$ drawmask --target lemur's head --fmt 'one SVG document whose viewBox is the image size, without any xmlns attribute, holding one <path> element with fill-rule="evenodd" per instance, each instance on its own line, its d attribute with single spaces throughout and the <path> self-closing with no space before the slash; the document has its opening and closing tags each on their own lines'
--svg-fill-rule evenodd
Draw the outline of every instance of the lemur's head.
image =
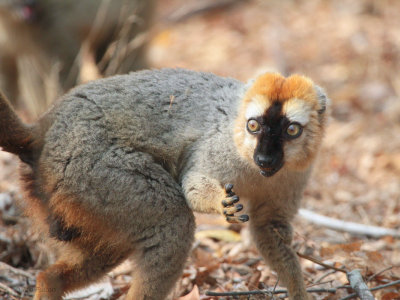
<svg viewBox="0 0 400 300">
<path fill-rule="evenodd" d="M 252 161 L 261 170 L 261 174 L 268 177 L 273 175 L 281 169 L 284 165 L 295 170 L 301 170 L 308 167 L 315 157 L 323 135 L 325 124 L 328 100 L 322 89 L 314 84 L 309 78 L 303 76 L 295 75 L 286 78 L 276 73 L 267 73 L 257 78 L 253 84 L 248 88 L 239 108 L 239 115 L 235 122 L 234 139 L 239 152 L 243 157 Z"/>
</svg>

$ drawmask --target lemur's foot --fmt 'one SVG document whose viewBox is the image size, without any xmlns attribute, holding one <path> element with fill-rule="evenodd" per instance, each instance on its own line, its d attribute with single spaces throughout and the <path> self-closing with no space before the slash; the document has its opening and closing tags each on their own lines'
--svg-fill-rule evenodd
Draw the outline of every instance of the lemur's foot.
<svg viewBox="0 0 400 300">
<path fill-rule="evenodd" d="M 223 213 L 226 217 L 227 222 L 232 223 L 243 223 L 248 221 L 249 220 L 249 216 L 248 215 L 244 215 L 236 216 L 234 214 L 241 211 L 243 209 L 243 205 L 241 204 L 236 204 L 239 200 L 239 196 L 236 195 L 233 191 L 233 184 L 226 184 L 225 187 L 226 197 L 222 202 L 223 208 L 224 206 Z"/>
</svg>

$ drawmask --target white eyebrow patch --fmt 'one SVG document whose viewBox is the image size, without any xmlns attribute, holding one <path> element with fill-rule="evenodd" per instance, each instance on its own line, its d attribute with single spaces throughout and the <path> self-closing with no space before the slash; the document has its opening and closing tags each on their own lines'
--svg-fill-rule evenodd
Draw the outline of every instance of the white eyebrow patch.
<svg viewBox="0 0 400 300">
<path fill-rule="evenodd" d="M 310 118 L 311 108 L 309 104 L 305 101 L 298 99 L 291 99 L 284 103 L 283 110 L 283 112 L 286 116 L 291 122 L 297 122 L 304 126 L 305 125 L 309 122 Z"/>
<path fill-rule="evenodd" d="M 246 110 L 245 116 L 247 120 L 251 118 L 253 118 L 261 116 L 264 114 L 267 108 L 268 104 L 264 99 L 258 99 L 257 97 L 253 97 Z"/>
</svg>

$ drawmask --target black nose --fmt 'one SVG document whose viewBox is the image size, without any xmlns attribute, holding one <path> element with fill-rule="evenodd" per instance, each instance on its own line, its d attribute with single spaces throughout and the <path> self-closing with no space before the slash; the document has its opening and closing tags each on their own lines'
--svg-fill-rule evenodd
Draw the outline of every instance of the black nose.
<svg viewBox="0 0 400 300">
<path fill-rule="evenodd" d="M 261 154 L 258 154 L 256 157 L 255 161 L 258 166 L 263 168 L 275 166 L 273 165 L 276 163 L 276 159 L 273 156 Z"/>
</svg>

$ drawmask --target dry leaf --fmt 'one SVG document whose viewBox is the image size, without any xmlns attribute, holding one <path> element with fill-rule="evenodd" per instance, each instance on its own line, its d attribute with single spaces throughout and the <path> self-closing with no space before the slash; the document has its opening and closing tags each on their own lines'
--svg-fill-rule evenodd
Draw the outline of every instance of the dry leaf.
<svg viewBox="0 0 400 300">
<path fill-rule="evenodd" d="M 390 292 L 388 293 L 387 293 L 383 295 L 382 296 L 382 300 L 400 300 L 400 293 Z"/>
<path fill-rule="evenodd" d="M 231 242 L 237 242 L 241 240 L 241 235 L 236 232 L 231 230 L 223 229 L 217 229 L 213 230 L 206 230 L 200 231 L 195 234 L 196 239 L 211 238 L 222 241 Z"/>
<path fill-rule="evenodd" d="M 178 300 L 200 300 L 200 296 L 198 287 L 196 286 L 198 285 L 194 285 L 194 286 L 191 292 L 188 294 L 177 299 Z"/>
<path fill-rule="evenodd" d="M 344 253 L 349 254 L 356 251 L 359 251 L 361 247 L 362 243 L 361 241 L 351 243 L 347 244 L 343 244 L 331 245 L 324 247 L 322 247 L 320 251 L 320 255 L 325 258 L 328 257 L 332 257 L 330 256 L 337 255 L 339 251 L 340 252 Z"/>
<path fill-rule="evenodd" d="M 193 251 L 193 255 L 195 259 L 195 264 L 197 267 L 201 267 L 214 268 L 213 266 L 217 263 L 217 259 L 213 254 L 212 252 L 204 250 L 200 246 Z"/>
</svg>

